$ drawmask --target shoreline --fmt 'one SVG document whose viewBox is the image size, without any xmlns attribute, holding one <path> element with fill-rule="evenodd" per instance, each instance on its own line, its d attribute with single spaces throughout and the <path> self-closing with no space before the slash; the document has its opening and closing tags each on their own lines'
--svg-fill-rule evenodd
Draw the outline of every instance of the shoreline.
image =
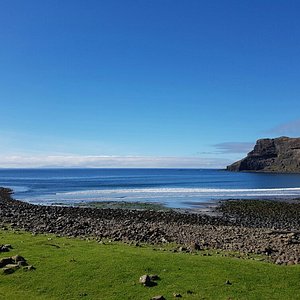
<svg viewBox="0 0 300 300">
<path fill-rule="evenodd" d="M 76 237 L 91 237 L 97 240 L 108 239 L 115 241 L 156 244 L 173 243 L 186 246 L 188 248 L 195 243 L 203 250 L 211 249 L 231 251 L 247 254 L 264 254 L 267 259 L 279 264 L 300 264 L 300 203 L 289 203 L 253 200 L 247 201 L 232 200 L 227 201 L 216 208 L 218 215 L 214 216 L 201 213 L 193 213 L 185 211 L 164 211 L 111 208 L 100 208 L 53 206 L 35 205 L 12 199 L 12 190 L 0 188 L 0 222 L 3 229 L 8 226 L 14 229 L 19 229 L 35 233 L 52 233 L 59 236 Z"/>
</svg>

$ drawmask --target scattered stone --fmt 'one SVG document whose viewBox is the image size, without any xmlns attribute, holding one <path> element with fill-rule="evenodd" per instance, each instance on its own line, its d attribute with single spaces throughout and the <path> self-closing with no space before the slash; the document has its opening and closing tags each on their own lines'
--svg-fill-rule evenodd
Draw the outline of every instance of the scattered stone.
<svg viewBox="0 0 300 300">
<path fill-rule="evenodd" d="M 13 269 L 15 271 L 20 268 L 19 267 L 17 264 L 8 264 L 4 267 L 6 268 Z"/>
<path fill-rule="evenodd" d="M 2 268 L 6 266 L 8 264 L 13 264 L 14 262 L 11 257 L 6 257 L 8 258 L 4 258 L 0 259 L 0 268 Z"/>
<path fill-rule="evenodd" d="M 183 296 L 179 293 L 173 293 L 173 296 L 176 298 L 180 298 Z"/>
<path fill-rule="evenodd" d="M 19 261 L 17 262 L 18 266 L 22 267 L 20 266 L 26 266 L 29 264 L 25 261 Z"/>
<path fill-rule="evenodd" d="M 24 266 L 23 269 L 25 271 L 31 271 L 36 269 L 34 266 L 30 265 L 26 266 Z"/>
<path fill-rule="evenodd" d="M 5 275 L 11 274 L 15 272 L 15 269 L 11 268 L 4 267 L 3 269 L 2 267 L 2 273 Z"/>
<path fill-rule="evenodd" d="M 5 245 L 0 245 L 0 252 L 6 252 L 10 251 L 10 248 Z"/>
<path fill-rule="evenodd" d="M 294 260 L 289 260 L 287 263 L 287 265 L 294 265 L 295 264 Z"/>
<path fill-rule="evenodd" d="M 150 286 L 151 280 L 149 276 L 150 275 L 143 275 L 139 278 L 139 282 L 145 286 Z"/>
<path fill-rule="evenodd" d="M 21 262 L 26 262 L 25 258 L 19 255 L 14 255 L 16 256 L 12 256 L 11 258 L 15 263 L 19 262 L 23 261 Z"/>
<path fill-rule="evenodd" d="M 269 256 L 273 253 L 273 249 L 269 247 L 266 247 L 264 251 L 265 254 Z"/>
<path fill-rule="evenodd" d="M 160 295 L 156 296 L 155 296 L 150 299 L 152 300 L 166 300 L 164 296 Z"/>
<path fill-rule="evenodd" d="M 232 285 L 232 283 L 228 280 L 226 280 L 225 284 L 228 285 Z"/>
<path fill-rule="evenodd" d="M 21 267 L 23 267 L 24 270 L 33 270 L 36 268 L 31 265 L 29 267 L 27 262 L 25 258 L 19 255 L 15 255 L 15 256 L 4 258 L 3 257 L 0 261 L 0 268 L 2 268 L 2 273 L 5 274 L 10 274 L 14 272 Z"/>
<path fill-rule="evenodd" d="M 156 274 L 151 274 L 153 275 L 149 275 L 151 281 L 155 281 L 160 279 L 158 275 Z"/>
<path fill-rule="evenodd" d="M 199 244 L 195 242 L 192 242 L 190 246 L 190 249 L 193 251 L 197 251 L 201 250 L 201 248 Z"/>
</svg>

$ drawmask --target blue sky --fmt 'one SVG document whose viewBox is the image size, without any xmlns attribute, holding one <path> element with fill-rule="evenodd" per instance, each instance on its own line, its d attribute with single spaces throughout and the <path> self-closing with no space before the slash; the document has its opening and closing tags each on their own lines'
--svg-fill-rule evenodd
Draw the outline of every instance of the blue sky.
<svg viewBox="0 0 300 300">
<path fill-rule="evenodd" d="M 300 1 L 253 0 L 245 1 L 186 1 L 164 0 L 143 1 L 49 0 L 40 1 L 3 0 L 0 4 L 0 102 L 1 106 L 0 129 L 0 167 L 53 166 L 130 167 L 221 167 L 244 156 L 258 138 L 282 136 L 300 136 L 300 38 Z"/>
</svg>

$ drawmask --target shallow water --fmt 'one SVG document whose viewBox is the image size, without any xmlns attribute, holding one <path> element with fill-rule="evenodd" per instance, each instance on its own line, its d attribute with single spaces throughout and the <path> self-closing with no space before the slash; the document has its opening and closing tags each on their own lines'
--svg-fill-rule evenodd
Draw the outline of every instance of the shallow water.
<svg viewBox="0 0 300 300">
<path fill-rule="evenodd" d="M 15 198 L 37 204 L 69 204 L 92 201 L 119 201 L 158 202 L 172 208 L 192 208 L 206 202 L 214 202 L 221 199 L 236 198 L 293 198 L 300 197 L 300 174 L 274 174 L 252 173 L 238 173 L 212 169 L 0 169 L 0 186 L 11 187 L 15 192 Z"/>
</svg>

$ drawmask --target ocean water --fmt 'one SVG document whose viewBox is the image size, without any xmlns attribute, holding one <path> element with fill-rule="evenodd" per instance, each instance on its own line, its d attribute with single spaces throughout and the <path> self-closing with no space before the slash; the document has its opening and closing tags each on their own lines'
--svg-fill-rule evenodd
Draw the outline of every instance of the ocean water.
<svg viewBox="0 0 300 300">
<path fill-rule="evenodd" d="M 213 203 L 221 199 L 278 198 L 295 198 L 300 197 L 300 174 L 277 174 L 255 173 L 237 173 L 214 169 L 0 169 L 0 186 L 12 188 L 14 192 L 14 198 L 36 204 L 58 205 L 65 204 L 72 204 L 93 201 L 120 201 L 160 203 L 173 208 L 194 208 L 208 202 Z"/>
</svg>

